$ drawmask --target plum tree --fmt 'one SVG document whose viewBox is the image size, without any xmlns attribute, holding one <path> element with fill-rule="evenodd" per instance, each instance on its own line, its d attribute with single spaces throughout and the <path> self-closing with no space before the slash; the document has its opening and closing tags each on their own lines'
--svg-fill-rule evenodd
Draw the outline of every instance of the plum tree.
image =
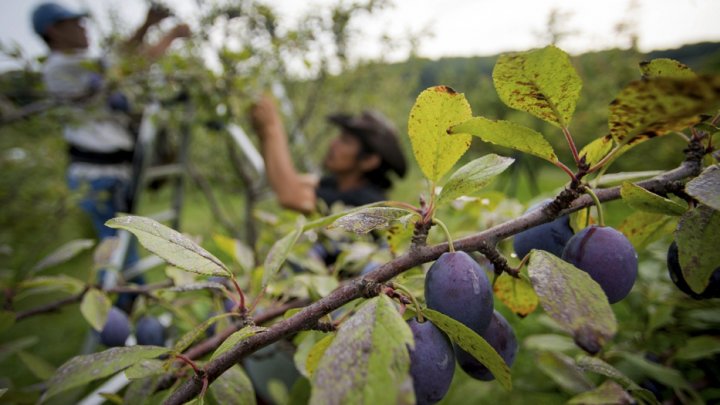
<svg viewBox="0 0 720 405">
<path fill-rule="evenodd" d="M 679 261 L 679 251 L 676 243 L 674 240 L 668 248 L 667 259 L 667 265 L 670 277 L 674 284 L 683 292 L 693 298 L 698 300 L 712 298 L 720 298 L 720 267 L 715 269 L 706 288 L 703 292 L 698 294 L 691 289 L 684 278 Z"/>
<path fill-rule="evenodd" d="M 432 404 L 441 400 L 447 392 L 453 379 L 455 366 L 455 357 L 452 345 L 446 335 L 429 321 L 420 322 L 416 319 L 412 319 L 408 323 L 413 334 L 415 345 L 414 349 L 410 350 L 410 373 L 412 378 L 417 404 Z"/>
<path fill-rule="evenodd" d="M 113 347 L 124 346 L 127 339 L 131 332 L 130 322 L 126 314 L 121 310 L 113 306 L 110 310 L 106 321 L 100 334 L 100 342 L 106 346 Z"/>
<path fill-rule="evenodd" d="M 508 366 L 512 366 L 518 349 L 517 339 L 512 328 L 504 317 L 499 312 L 494 311 L 490 324 L 481 336 L 493 347 L 504 360 Z M 455 351 L 457 361 L 463 371 L 473 378 L 485 381 L 490 381 L 495 378 L 490 371 L 470 354 L 460 348 L 456 344 Z"/>
<path fill-rule="evenodd" d="M 140 345 L 145 345 L 164 346 L 165 342 L 165 329 L 164 327 L 157 318 L 150 316 L 144 316 L 139 319 L 136 328 L 136 333 L 137 343 Z"/>
<path fill-rule="evenodd" d="M 475 260 L 466 253 L 460 251 L 443 253 L 433 264 L 427 273 L 425 281 L 425 298 L 428 307 L 444 314 L 464 324 L 478 333 L 482 333 L 490 322 L 493 311 L 493 304 L 492 287 L 485 271 Z"/>
<path fill-rule="evenodd" d="M 574 265 L 578 268 L 588 273 L 602 288 L 611 304 L 622 300 L 631 290 L 637 276 L 638 266 L 637 253 L 628 239 L 620 232 L 610 227 L 592 225 L 579 232 L 569 240 L 562 254 L 562 259 Z"/>
<path fill-rule="evenodd" d="M 533 249 L 543 250 L 560 257 L 567 242 L 574 234 L 570 224 L 569 216 L 565 215 L 547 223 L 526 230 L 515 235 L 513 239 L 513 248 L 518 257 L 523 258 Z M 531 207 L 527 212 L 529 212 L 540 209 L 552 200 L 546 200 Z"/>
</svg>

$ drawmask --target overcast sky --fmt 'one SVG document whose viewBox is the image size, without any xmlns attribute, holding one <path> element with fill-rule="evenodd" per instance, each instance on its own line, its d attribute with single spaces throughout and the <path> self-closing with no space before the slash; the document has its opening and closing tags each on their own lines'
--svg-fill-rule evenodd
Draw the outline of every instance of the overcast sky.
<svg viewBox="0 0 720 405">
<path fill-rule="evenodd" d="M 559 45 L 565 50 L 574 53 L 628 45 L 628 36 L 617 36 L 616 26 L 622 22 L 631 23 L 639 38 L 640 50 L 664 49 L 702 41 L 720 41 L 720 0 L 634 0 L 636 8 L 631 13 L 630 0 L 395 0 L 395 6 L 369 18 L 360 18 L 355 28 L 364 30 L 368 39 L 354 48 L 355 55 L 376 57 L 379 48 L 373 47 L 373 39 L 385 32 L 397 36 L 411 32 L 416 33 L 424 30 L 433 34 L 421 42 L 418 54 L 426 57 L 491 55 L 506 51 L 521 50 L 547 45 L 547 40 L 540 35 L 546 30 L 549 13 L 553 8 L 561 11 L 564 18 L 562 26 L 575 34 Z M 0 0 L 0 40 L 4 44 L 16 42 L 32 56 L 45 53 L 44 45 L 33 33 L 30 21 L 31 10 L 44 0 Z M 90 9 L 96 18 L 90 29 L 107 26 L 107 9 L 115 8 L 123 21 L 130 26 L 141 24 L 146 8 L 147 0 L 61 0 L 68 7 Z M 335 2 L 338 0 L 269 0 L 289 22 L 305 9 Z M 166 0 L 180 18 L 193 24 L 197 14 L 197 0 Z M 0 60 L 0 69 L 8 69 L 7 60 Z"/>
</svg>

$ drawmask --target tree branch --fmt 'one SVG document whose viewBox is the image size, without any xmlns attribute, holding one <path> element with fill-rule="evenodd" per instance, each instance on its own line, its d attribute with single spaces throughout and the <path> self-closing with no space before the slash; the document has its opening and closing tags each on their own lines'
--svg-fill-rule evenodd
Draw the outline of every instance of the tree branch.
<svg viewBox="0 0 720 405">
<path fill-rule="evenodd" d="M 322 317 L 348 302 L 361 297 L 379 293 L 379 288 L 372 288 L 395 277 L 405 271 L 420 264 L 435 260 L 449 248 L 446 242 L 431 246 L 416 246 L 409 252 L 381 266 L 364 277 L 353 280 L 337 289 L 329 295 L 309 305 L 293 316 L 277 323 L 262 333 L 250 337 L 239 343 L 227 352 L 206 364 L 207 377 L 211 382 L 247 355 L 261 348 L 300 331 L 314 327 Z M 485 246 L 493 246 L 499 241 L 527 229 L 553 220 L 559 216 L 571 213 L 594 204 L 589 195 L 576 197 L 566 208 L 551 203 L 553 208 L 531 211 L 513 220 L 503 223 L 474 235 L 454 241 L 455 250 L 474 251 Z M 662 192 L 673 182 L 698 174 L 702 168 L 697 154 L 692 149 L 687 152 L 688 158 L 681 166 L 658 177 L 636 184 L 655 193 Z M 174 391 L 165 403 L 169 405 L 178 405 L 190 400 L 199 394 L 204 383 L 196 378 L 191 378 Z M 600 201 L 607 201 L 620 198 L 620 187 L 595 190 Z M 551 215 L 551 211 L 556 211 L 557 215 Z"/>
</svg>

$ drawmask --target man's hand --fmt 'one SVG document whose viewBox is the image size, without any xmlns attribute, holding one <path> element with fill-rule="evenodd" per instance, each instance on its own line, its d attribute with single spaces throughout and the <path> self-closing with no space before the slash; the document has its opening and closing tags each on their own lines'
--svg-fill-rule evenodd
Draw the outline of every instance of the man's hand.
<svg viewBox="0 0 720 405">
<path fill-rule="evenodd" d="M 152 26 L 158 23 L 164 19 L 172 15 L 172 13 L 167 7 L 158 4 L 154 4 L 148 11 L 146 18 L 145 24 L 148 26 Z"/>
</svg>

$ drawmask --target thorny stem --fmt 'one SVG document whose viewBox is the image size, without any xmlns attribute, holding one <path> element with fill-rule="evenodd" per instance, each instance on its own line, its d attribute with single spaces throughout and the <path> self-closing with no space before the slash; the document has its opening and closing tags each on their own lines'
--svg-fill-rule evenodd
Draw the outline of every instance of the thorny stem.
<svg viewBox="0 0 720 405">
<path fill-rule="evenodd" d="M 409 289 L 401 284 L 395 282 L 391 284 L 393 288 L 401 291 L 407 295 L 411 300 L 415 310 L 417 316 L 418 322 L 422 323 L 425 321 L 422 312 L 421 308 L 415 297 L 409 290 Z"/>
<path fill-rule="evenodd" d="M 592 190 L 589 186 L 584 189 L 584 192 L 590 195 L 594 202 L 598 216 L 598 221 L 600 226 L 603 227 L 605 226 L 603 211 L 601 207 L 601 205 L 600 201 L 597 196 Z M 588 217 L 589 219 L 589 214 Z"/>
<path fill-rule="evenodd" d="M 448 244 L 449 248 L 449 252 L 455 252 L 454 244 L 453 243 L 451 234 L 448 229 L 446 225 L 440 220 L 436 218 L 433 218 L 431 223 L 439 225 L 445 234 Z"/>
</svg>

